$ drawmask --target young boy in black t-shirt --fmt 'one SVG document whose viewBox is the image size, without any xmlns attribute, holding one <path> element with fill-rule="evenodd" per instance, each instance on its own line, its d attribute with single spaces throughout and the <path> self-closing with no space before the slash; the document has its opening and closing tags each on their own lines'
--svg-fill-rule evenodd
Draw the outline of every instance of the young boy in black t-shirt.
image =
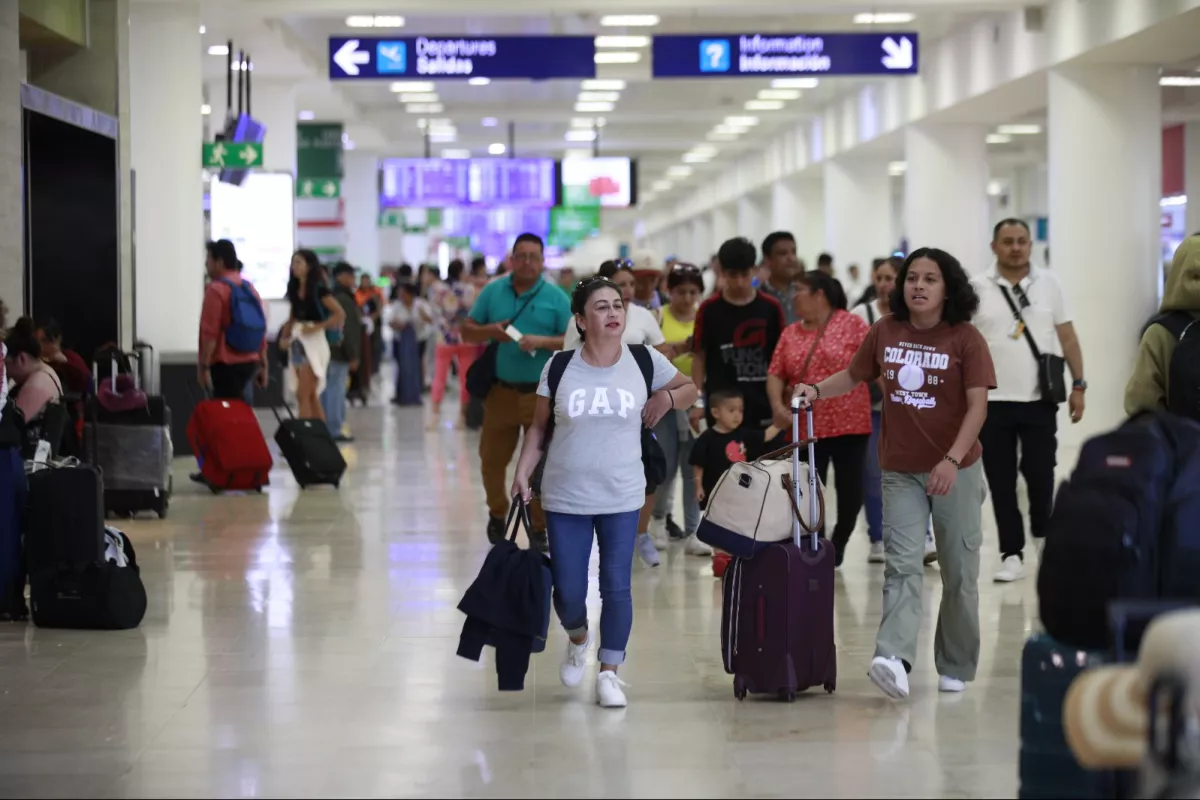
<svg viewBox="0 0 1200 800">
<path fill-rule="evenodd" d="M 709 395 L 709 410 L 715 422 L 694 443 L 690 461 L 695 473 L 696 492 L 701 508 L 706 508 L 707 500 L 720 478 L 733 463 L 754 460 L 769 451 L 767 445 L 780 436 L 781 430 L 773 425 L 764 430 L 743 427 L 744 397 L 736 390 L 719 390 Z"/>
</svg>

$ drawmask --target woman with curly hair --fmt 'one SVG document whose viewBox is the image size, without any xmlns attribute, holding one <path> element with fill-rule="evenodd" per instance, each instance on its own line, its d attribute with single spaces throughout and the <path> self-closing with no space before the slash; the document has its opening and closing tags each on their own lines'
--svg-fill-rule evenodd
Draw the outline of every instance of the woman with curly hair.
<svg viewBox="0 0 1200 800">
<path fill-rule="evenodd" d="M 883 402 L 879 457 L 882 473 L 885 562 L 884 611 L 868 676 L 886 694 L 899 700 L 909 695 L 908 675 L 914 662 L 922 611 L 925 527 L 931 513 L 944 586 L 933 648 L 941 692 L 961 692 L 976 675 L 980 643 L 978 608 L 979 549 L 982 541 L 981 508 L 985 493 L 979 434 L 986 417 L 988 390 L 995 388 L 995 373 L 988 347 L 981 334 L 969 322 L 980 302 L 958 260 L 940 249 L 922 248 L 911 253 L 902 265 L 890 301 L 891 314 L 883 317 L 871 328 L 848 368 L 813 385 L 800 384 L 794 393 L 803 404 L 847 393 L 863 382 L 883 379 Z"/>
</svg>

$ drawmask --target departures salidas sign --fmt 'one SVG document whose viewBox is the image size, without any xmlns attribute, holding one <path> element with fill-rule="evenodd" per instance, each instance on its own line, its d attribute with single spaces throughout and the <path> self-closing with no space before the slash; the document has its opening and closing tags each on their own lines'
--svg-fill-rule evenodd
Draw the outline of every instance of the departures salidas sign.
<svg viewBox="0 0 1200 800">
<path fill-rule="evenodd" d="M 393 38 L 367 37 L 329 37 L 329 78 L 342 80 L 420 78 L 467 80 L 474 77 L 527 79 L 580 78 L 595 77 L 595 47 L 593 37 L 526 37 L 516 36 L 484 37 L 461 37 L 418 36 Z"/>
</svg>

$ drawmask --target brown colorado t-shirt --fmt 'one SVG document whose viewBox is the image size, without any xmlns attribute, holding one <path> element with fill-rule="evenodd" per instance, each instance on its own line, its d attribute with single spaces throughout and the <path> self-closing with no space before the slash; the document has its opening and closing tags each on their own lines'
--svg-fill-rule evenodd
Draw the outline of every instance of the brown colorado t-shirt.
<svg viewBox="0 0 1200 800">
<path fill-rule="evenodd" d="M 920 330 L 887 314 L 874 324 L 848 367 L 850 375 L 861 382 L 883 378 L 882 429 L 879 444 L 880 468 L 896 472 L 927 473 L 942 460 L 954 444 L 967 410 L 966 390 L 972 388 L 995 389 L 996 381 L 993 364 L 986 341 L 972 324 L 960 323 L 952 326 L 943 322 L 930 329 Z M 970 466 L 981 456 L 982 448 L 977 440 L 960 463 L 962 467 Z"/>
</svg>

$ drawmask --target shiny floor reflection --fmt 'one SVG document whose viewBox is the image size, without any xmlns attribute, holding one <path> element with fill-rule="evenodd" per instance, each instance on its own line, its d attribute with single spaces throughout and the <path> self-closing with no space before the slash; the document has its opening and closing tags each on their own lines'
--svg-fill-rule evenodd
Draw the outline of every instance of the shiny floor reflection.
<svg viewBox="0 0 1200 800">
<path fill-rule="evenodd" d="M 473 664 L 454 656 L 462 618 L 455 606 L 485 555 L 484 508 L 474 434 L 448 430 L 426 434 L 419 410 L 373 408 L 351 412 L 358 443 L 346 449 L 351 467 L 342 489 L 298 490 L 286 468 L 275 470 L 267 495 L 216 498 L 183 485 L 166 520 L 123 523 L 137 547 L 151 606 L 142 628 L 129 632 L 46 631 L 20 625 L 0 629 L 0 796 L 153 797 L 981 797 L 1015 797 L 1020 647 L 1037 614 L 1033 580 L 999 587 L 989 581 L 998 563 L 989 507 L 981 600 L 985 644 L 979 678 L 962 697 L 937 695 L 928 623 L 909 704 L 888 702 L 865 678 L 880 612 L 883 565 L 868 565 L 863 529 L 853 539 L 838 589 L 839 686 L 837 694 L 809 693 L 790 706 L 763 700 L 736 703 L 719 655 L 720 589 L 707 560 L 685 556 L 676 545 L 659 570 L 634 567 L 635 627 L 626 669 L 630 708 L 604 712 L 592 703 L 590 680 L 579 691 L 562 688 L 556 672 L 564 635 L 556 629 L 549 652 L 535 659 L 523 694 L 498 694 L 492 663 Z M 932 620 L 940 592 L 936 569 L 929 569 L 926 618 Z"/>
</svg>

